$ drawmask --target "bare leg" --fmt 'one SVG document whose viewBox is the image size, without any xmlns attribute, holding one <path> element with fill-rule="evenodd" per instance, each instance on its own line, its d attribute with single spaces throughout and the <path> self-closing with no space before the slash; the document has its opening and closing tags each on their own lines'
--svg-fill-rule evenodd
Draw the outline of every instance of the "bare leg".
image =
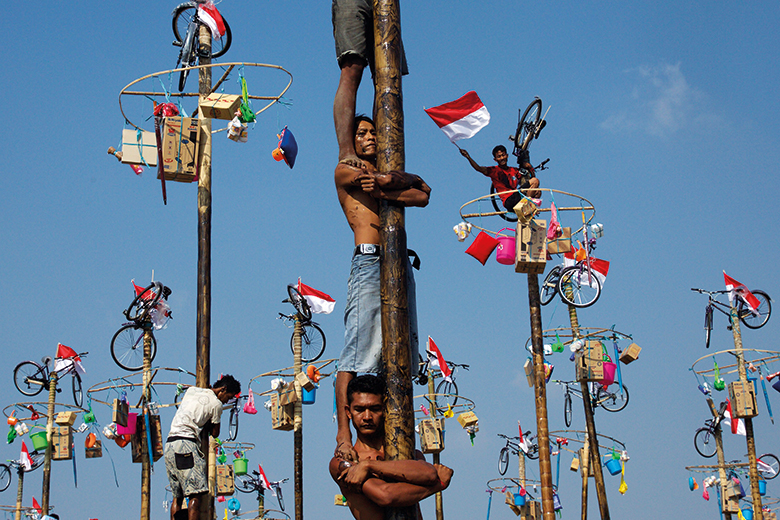
<svg viewBox="0 0 780 520">
<path fill-rule="evenodd" d="M 339 148 L 339 161 L 360 168 L 363 162 L 357 157 L 354 147 L 354 119 L 356 111 L 356 101 L 357 91 L 361 81 L 365 64 L 362 59 L 357 56 L 347 56 L 342 60 L 342 64 L 339 83 L 335 97 L 333 110 L 336 135 Z"/>
<path fill-rule="evenodd" d="M 177 516 L 176 513 L 178 513 L 181 509 L 182 503 L 182 499 L 183 498 L 179 497 L 177 498 L 173 498 L 172 503 L 170 509 L 171 516 L 171 520 L 177 520 Z"/>
<path fill-rule="evenodd" d="M 352 443 L 352 437 L 348 418 L 346 413 L 347 401 L 347 387 L 349 383 L 355 376 L 356 372 L 346 372 L 338 371 L 336 378 L 336 386 L 335 390 L 336 394 L 337 436 L 336 440 L 337 444 L 334 456 L 357 462 L 358 458 Z"/>
<path fill-rule="evenodd" d="M 527 192 L 527 196 L 531 198 L 538 198 L 541 196 L 541 192 L 538 190 L 531 190 L 534 188 L 539 188 L 540 183 L 538 178 L 534 177 L 529 180 L 529 187 Z"/>
<path fill-rule="evenodd" d="M 194 495 L 189 497 L 188 514 L 188 520 L 200 520 L 200 511 L 201 497 L 204 495 Z"/>
</svg>

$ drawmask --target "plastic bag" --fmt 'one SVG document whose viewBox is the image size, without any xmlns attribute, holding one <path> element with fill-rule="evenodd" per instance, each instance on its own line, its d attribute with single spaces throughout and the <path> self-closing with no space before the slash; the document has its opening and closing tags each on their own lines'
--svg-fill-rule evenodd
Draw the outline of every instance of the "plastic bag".
<svg viewBox="0 0 780 520">
<path fill-rule="evenodd" d="M 249 388 L 248 393 L 248 398 L 243 408 L 243 411 L 248 414 L 256 414 L 257 410 L 255 406 L 253 392 L 251 388 Z"/>
</svg>

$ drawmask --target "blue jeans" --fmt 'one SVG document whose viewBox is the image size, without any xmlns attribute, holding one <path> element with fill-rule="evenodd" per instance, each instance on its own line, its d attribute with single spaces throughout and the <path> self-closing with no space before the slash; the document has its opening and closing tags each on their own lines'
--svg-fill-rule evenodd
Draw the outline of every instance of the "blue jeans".
<svg viewBox="0 0 780 520">
<path fill-rule="evenodd" d="M 381 371 L 382 365 L 381 353 L 382 349 L 380 284 L 380 267 L 379 256 L 356 254 L 352 258 L 344 320 L 345 324 L 345 344 L 338 363 L 338 371 L 362 373 L 377 373 Z M 411 265 L 407 260 L 407 299 L 409 322 L 409 339 L 412 373 L 416 376 L 419 366 L 418 339 L 415 287 L 415 283 Z"/>
</svg>

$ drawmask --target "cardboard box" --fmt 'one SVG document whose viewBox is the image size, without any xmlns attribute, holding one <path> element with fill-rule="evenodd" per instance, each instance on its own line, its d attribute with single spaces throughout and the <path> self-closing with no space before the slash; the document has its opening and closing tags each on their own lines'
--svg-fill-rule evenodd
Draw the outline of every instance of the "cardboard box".
<svg viewBox="0 0 780 520">
<path fill-rule="evenodd" d="M 523 198 L 512 208 L 514 212 L 518 217 L 518 221 L 524 223 L 528 223 L 535 215 L 539 213 L 539 207 L 527 198 Z"/>
<path fill-rule="evenodd" d="M 208 118 L 227 120 L 230 121 L 235 117 L 235 113 L 239 108 L 241 101 L 241 97 L 237 95 L 229 95 L 218 93 L 213 93 L 199 102 L 199 106 L 202 116 Z"/>
<path fill-rule="evenodd" d="M 572 251 L 571 232 L 571 227 L 562 227 L 562 234 L 558 239 L 550 240 L 547 244 L 547 251 L 551 254 L 560 254 Z"/>
<path fill-rule="evenodd" d="M 586 341 L 585 345 L 582 350 L 577 352 L 575 358 L 575 368 L 576 378 L 578 382 L 583 382 L 600 381 L 604 378 L 603 361 L 603 347 L 599 341 Z"/>
<path fill-rule="evenodd" d="M 225 464 L 216 465 L 216 496 L 229 496 L 234 494 L 235 484 L 233 466 Z"/>
<path fill-rule="evenodd" d="M 535 376 L 532 359 L 530 357 L 525 360 L 524 366 L 524 370 L 527 380 L 529 387 L 534 388 Z"/>
<path fill-rule="evenodd" d="M 197 179 L 197 168 L 199 128 L 199 120 L 195 118 L 170 117 L 164 119 L 164 126 L 162 130 L 162 146 L 163 172 L 166 181 L 192 182 Z"/>
<path fill-rule="evenodd" d="M 638 359 L 641 349 L 636 343 L 632 343 L 620 354 L 619 360 L 626 365 Z"/>
<path fill-rule="evenodd" d="M 146 131 L 142 131 L 139 137 L 137 129 L 124 129 L 122 133 L 122 141 L 121 145 L 122 151 L 121 163 L 128 164 L 153 167 L 158 165 L 158 161 L 157 140 L 154 132 Z"/>
<path fill-rule="evenodd" d="M 724 513 L 737 513 L 740 511 L 739 498 L 729 498 L 725 500 Z"/>
<path fill-rule="evenodd" d="M 579 457 L 575 455 L 572 460 L 570 467 L 570 470 L 575 472 L 579 470 L 580 465 L 580 461 Z"/>
<path fill-rule="evenodd" d="M 419 429 L 421 441 L 421 451 L 426 454 L 440 453 L 444 448 L 444 418 L 438 418 L 436 419 L 425 419 L 420 421 L 419 425 Z"/>
<path fill-rule="evenodd" d="M 296 380 L 304 390 L 309 391 L 313 390 L 315 388 L 315 384 L 309 379 L 306 373 L 300 371 L 295 377 Z"/>
<path fill-rule="evenodd" d="M 546 246 L 546 220 L 533 220 L 527 224 L 518 223 L 516 245 L 517 249 L 516 254 L 516 272 L 520 273 L 539 274 L 543 273 L 545 268 L 547 251 Z"/>
<path fill-rule="evenodd" d="M 54 428 L 52 434 L 52 460 L 70 460 L 73 456 L 73 435 L 70 426 L 60 426 Z"/>
<path fill-rule="evenodd" d="M 279 396 L 275 393 L 271 393 L 271 399 L 272 405 L 271 409 L 272 413 L 272 428 L 276 430 L 289 431 L 294 429 L 294 405 L 290 404 L 286 405 L 282 405 L 279 401 Z"/>
<path fill-rule="evenodd" d="M 68 411 L 58 413 L 55 419 L 55 424 L 62 426 L 71 426 L 74 424 L 76 417 L 76 412 Z"/>
<path fill-rule="evenodd" d="M 148 453 L 148 449 L 146 437 L 146 427 L 144 417 L 139 414 L 136 425 L 136 432 L 131 438 L 132 463 L 140 463 L 142 460 L 143 453 Z M 163 455 L 163 441 L 162 436 L 161 423 L 159 415 L 149 415 L 149 419 L 151 430 L 151 434 L 153 461 L 159 460 Z"/>
<path fill-rule="evenodd" d="M 85 458 L 89 459 L 92 458 L 98 458 L 102 457 L 102 440 L 96 440 L 94 445 L 90 448 L 85 448 Z"/>
<path fill-rule="evenodd" d="M 469 412 L 464 412 L 458 415 L 457 420 L 462 427 L 465 428 L 477 425 L 478 419 L 475 413 L 471 411 L 467 411 Z"/>
<path fill-rule="evenodd" d="M 295 387 L 294 382 L 290 382 L 283 387 L 279 393 L 279 399 L 281 405 L 289 405 L 293 404 L 298 401 L 298 396 Z"/>
<path fill-rule="evenodd" d="M 129 404 L 125 401 L 118 399 L 114 399 L 113 404 L 112 421 L 118 425 L 127 426 L 128 417 L 129 409 Z"/>
<path fill-rule="evenodd" d="M 521 509 L 522 515 L 524 520 L 542 520 L 542 511 L 540 502 L 533 500 L 529 500 Z"/>
<path fill-rule="evenodd" d="M 758 412 L 755 392 L 752 382 L 743 383 L 738 381 L 734 382 L 728 384 L 729 391 L 729 395 L 732 405 L 732 411 L 734 416 L 738 418 L 748 418 L 757 416 Z"/>
</svg>

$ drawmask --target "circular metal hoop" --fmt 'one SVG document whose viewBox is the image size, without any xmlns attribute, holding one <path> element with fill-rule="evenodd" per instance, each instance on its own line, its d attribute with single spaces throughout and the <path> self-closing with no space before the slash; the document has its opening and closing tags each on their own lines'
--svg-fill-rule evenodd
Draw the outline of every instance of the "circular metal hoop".
<svg viewBox="0 0 780 520">
<path fill-rule="evenodd" d="M 587 432 L 578 430 L 558 430 L 549 432 L 549 437 L 551 438 L 556 437 L 563 438 L 571 442 L 576 442 L 584 445 Z M 622 451 L 626 451 L 627 449 L 624 443 L 612 437 L 597 432 L 597 438 L 601 442 L 604 440 L 612 441 L 613 445 L 609 446 L 599 444 L 599 448 L 607 450 L 611 450 L 615 448 L 614 444 L 618 445 Z"/>
<path fill-rule="evenodd" d="M 469 219 L 494 216 L 498 217 L 507 211 L 495 211 L 491 200 L 497 198 L 502 194 L 515 193 L 516 189 L 512 191 L 486 195 L 463 204 L 459 210 L 460 215 L 462 220 L 471 224 L 474 228 L 500 236 L 506 236 L 479 226 L 469 221 Z M 572 198 L 580 202 L 576 207 L 574 204 L 568 205 L 556 206 L 557 212 L 579 211 L 590 212 L 584 223 L 578 228 L 572 231 L 572 235 L 577 233 L 595 217 L 595 207 L 590 201 L 581 196 L 562 191 L 549 188 L 534 188 L 533 190 L 545 192 L 554 193 L 565 198 Z M 477 204 L 477 211 L 464 213 L 465 208 L 473 204 Z M 482 203 L 488 205 L 492 211 L 481 212 L 480 207 Z M 551 212 L 550 206 L 538 208 L 540 213 Z M 507 222 L 502 220 L 503 224 Z"/>
<path fill-rule="evenodd" d="M 236 62 L 228 63 L 214 63 L 176 69 L 167 70 L 154 73 L 144 76 L 133 81 L 127 85 L 120 91 L 119 98 L 119 103 L 120 111 L 127 122 L 136 129 L 143 130 L 130 120 L 125 113 L 122 103 L 122 96 L 132 95 L 150 97 L 161 97 L 167 99 L 171 97 L 198 97 L 199 93 L 179 92 L 133 91 L 127 90 L 133 85 L 147 79 L 158 77 L 181 71 L 186 69 L 195 70 L 203 68 L 220 67 L 228 67 L 220 79 L 216 82 L 212 88 L 211 93 L 215 92 L 218 87 L 225 81 L 234 67 L 238 66 L 267 68 L 281 70 L 289 76 L 289 81 L 282 91 L 277 96 L 264 96 L 248 95 L 249 99 L 265 100 L 269 102 L 260 109 L 254 112 L 256 114 L 263 112 L 279 100 L 287 91 L 291 86 L 293 78 L 291 73 L 282 67 L 277 65 L 258 63 Z M 212 131 L 213 134 L 227 129 L 227 127 L 222 129 Z"/>
<path fill-rule="evenodd" d="M 736 360 L 736 349 L 727 349 L 706 355 L 698 359 L 692 364 L 691 369 L 695 374 L 704 377 L 715 377 L 715 373 L 714 366 L 706 369 L 702 368 L 703 364 L 699 365 L 699 369 L 696 368 L 697 364 L 709 358 L 713 358 L 718 355 L 725 354 L 729 354 L 734 357 L 735 363 L 719 366 L 719 372 L 721 376 L 738 373 L 738 368 Z M 780 360 L 780 352 L 757 349 L 742 349 L 745 364 L 767 364 Z M 754 359 L 748 359 L 747 354 L 753 353 Z"/>
<path fill-rule="evenodd" d="M 500 478 L 492 479 L 487 482 L 487 487 L 494 491 L 502 491 L 505 487 L 507 489 L 521 486 L 519 477 L 506 477 L 504 478 Z M 541 481 L 532 479 L 525 479 L 526 485 L 524 486 L 526 489 L 529 485 L 534 486 L 541 486 Z"/>
<path fill-rule="evenodd" d="M 475 403 L 471 400 L 461 395 L 447 394 L 424 394 L 422 395 L 414 396 L 414 399 L 423 400 L 429 404 L 428 409 L 435 407 L 436 396 L 445 397 L 458 397 L 458 403 L 451 407 L 454 414 L 455 413 L 463 413 L 471 411 L 475 408 Z M 419 406 L 415 411 L 415 415 L 420 419 L 427 417 Z M 441 411 L 447 409 L 440 407 L 435 409 L 441 418 Z M 464 402 L 460 403 L 462 399 Z"/>
<path fill-rule="evenodd" d="M 113 406 L 108 397 L 103 400 L 93 396 L 99 392 L 106 392 L 109 396 L 111 391 L 120 391 L 124 389 L 144 388 L 143 381 L 137 383 L 129 380 L 133 378 L 143 377 L 143 372 L 136 372 L 127 376 L 109 380 L 95 384 L 86 391 L 89 397 L 95 402 L 109 406 Z M 171 368 L 159 367 L 151 369 L 151 373 L 149 386 L 153 388 L 156 386 L 172 386 L 176 387 L 180 384 L 188 389 L 193 384 L 184 384 L 177 382 L 172 382 L 154 381 L 159 371 L 165 371 L 174 372 L 180 375 L 187 375 L 195 379 L 195 374 L 180 368 Z M 158 403 L 158 408 L 163 408 L 176 405 L 172 402 L 169 404 Z M 141 408 L 140 399 L 138 404 L 134 406 L 131 403 L 130 408 Z"/>
<path fill-rule="evenodd" d="M 7 419 L 13 411 L 32 411 L 27 407 L 31 405 L 40 418 L 48 418 L 48 402 L 18 402 L 6 406 L 3 410 L 3 413 Z M 54 402 L 56 415 L 58 406 L 67 410 L 74 410 L 80 413 L 88 411 L 85 409 L 74 405 Z M 21 421 L 33 421 L 32 416 L 28 417 L 21 417 L 17 415 L 16 418 Z"/>
<path fill-rule="evenodd" d="M 258 380 L 265 377 L 277 377 L 282 378 L 286 377 L 290 378 L 295 377 L 294 367 L 288 367 L 268 372 L 258 375 L 250 379 L 249 385 Z M 337 361 L 337 358 L 322 360 L 312 363 L 307 363 L 307 365 L 314 365 L 317 371 L 321 371 L 327 366 Z M 268 395 L 276 390 L 270 389 L 259 393 L 255 393 L 256 396 L 263 396 Z M 326 373 L 320 372 L 320 378 L 323 379 L 330 376 L 334 373 L 332 372 Z"/>
<path fill-rule="evenodd" d="M 234 450 L 249 451 L 255 448 L 255 444 L 247 442 L 223 442 L 222 447 L 226 450 Z"/>
<path fill-rule="evenodd" d="M 557 336 L 561 339 L 564 346 L 568 346 L 577 339 L 586 340 L 632 339 L 631 335 L 622 333 L 611 328 L 579 327 L 579 335 L 575 335 L 570 327 L 558 327 L 560 328 L 549 329 L 542 331 L 542 339 L 553 339 Z M 530 346 L 532 338 L 530 336 L 524 344 L 527 351 Z M 569 339 L 564 341 L 564 337 Z"/>
<path fill-rule="evenodd" d="M 687 471 L 698 473 L 712 473 L 717 472 L 720 466 L 716 465 L 695 465 L 693 466 L 686 466 L 684 469 Z M 749 466 L 749 463 L 737 463 L 733 462 L 729 463 L 728 462 L 723 464 L 723 468 L 726 469 L 740 468 Z"/>
</svg>

